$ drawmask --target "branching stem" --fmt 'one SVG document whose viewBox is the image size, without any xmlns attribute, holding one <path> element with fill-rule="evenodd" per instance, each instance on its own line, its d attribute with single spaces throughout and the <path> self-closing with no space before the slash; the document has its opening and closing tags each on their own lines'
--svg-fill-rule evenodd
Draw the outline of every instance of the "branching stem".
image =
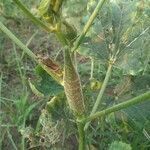
<svg viewBox="0 0 150 150">
<path fill-rule="evenodd" d="M 88 21 L 84 27 L 82 33 L 81 34 L 76 41 L 75 40 L 74 47 L 70 50 L 73 51 L 77 50 L 77 49 L 81 43 L 86 34 L 93 23 L 97 15 L 101 9 L 103 5 L 107 0 L 99 0 L 99 1 L 96 7 L 90 17 Z"/>
<path fill-rule="evenodd" d="M 87 122 L 100 117 L 105 116 L 113 112 L 118 111 L 125 108 L 129 107 L 142 102 L 150 100 L 150 91 L 147 92 L 131 99 L 116 105 L 101 111 L 94 114 L 84 119 L 83 118 L 81 122 Z"/>
<path fill-rule="evenodd" d="M 100 105 L 102 101 L 102 97 L 103 95 L 109 80 L 111 73 L 113 64 L 111 63 L 109 63 L 109 64 L 105 78 L 99 93 L 95 103 L 92 110 L 90 115 L 94 114 L 97 110 L 97 109 Z M 90 122 L 87 122 L 85 126 L 84 130 L 87 130 L 88 126 L 89 126 Z"/>
<path fill-rule="evenodd" d="M 30 19 L 37 25 L 41 27 L 47 31 L 50 32 L 52 31 L 52 29 L 40 20 L 33 15 L 25 6 L 20 0 L 13 0 L 16 5 L 17 3 L 17 5 Z"/>
</svg>

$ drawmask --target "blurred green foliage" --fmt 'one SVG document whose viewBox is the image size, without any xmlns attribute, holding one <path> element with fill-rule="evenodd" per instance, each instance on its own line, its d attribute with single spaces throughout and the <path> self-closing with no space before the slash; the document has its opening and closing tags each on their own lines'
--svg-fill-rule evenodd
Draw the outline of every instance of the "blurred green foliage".
<svg viewBox="0 0 150 150">
<path fill-rule="evenodd" d="M 103 8 L 97 17 L 78 50 L 79 71 L 83 80 L 82 80 L 87 112 L 88 115 L 94 103 L 100 86 L 97 88 L 93 87 L 93 80 L 89 80 L 90 76 L 90 58 L 94 58 L 94 78 L 96 83 L 98 84 L 103 82 L 105 76 L 107 63 L 111 56 L 117 53 L 117 60 L 115 63 L 113 70 L 112 77 L 104 95 L 103 109 L 116 103 L 120 102 L 137 95 L 150 89 L 150 68 L 149 63 L 150 53 L 149 48 L 150 50 L 150 30 L 149 26 L 150 18 L 150 3 L 146 0 L 133 0 L 110 0 Z M 11 61 L 15 54 L 10 53 L 9 64 L 2 60 L 3 74 L 2 90 L 1 103 L 3 107 L 2 111 L 3 115 L 0 119 L 1 124 L 7 127 L 13 124 L 17 130 L 18 133 L 20 129 L 23 136 L 22 140 L 28 145 L 35 147 L 41 146 L 43 148 L 47 149 L 53 146 L 57 148 L 63 146 L 67 149 L 72 149 L 66 146 L 69 144 L 78 145 L 75 136 L 77 131 L 73 118 L 66 104 L 62 86 L 58 85 L 45 71 L 38 67 L 36 74 L 31 69 L 23 68 L 25 72 L 24 78 L 31 75 L 36 79 L 30 81 L 39 92 L 43 94 L 45 99 L 39 98 L 41 101 L 39 102 L 32 100 L 33 95 L 29 92 L 22 96 L 22 94 L 25 90 L 18 86 L 18 78 L 8 80 L 12 73 L 15 77 L 18 76 L 18 71 L 22 65 L 21 59 L 17 58 L 21 66 L 16 69 L 16 63 Z M 106 117 L 93 122 L 88 132 L 87 143 L 98 149 L 116 149 L 120 150 L 124 148 L 136 150 L 137 149 L 148 149 L 149 143 L 149 138 L 150 114 L 149 109 L 150 103 L 148 102 L 134 106 L 117 113 L 113 113 Z M 83 27 L 97 4 L 98 0 L 66 0 L 63 5 L 62 10 L 62 17 L 79 33 L 81 32 Z M 17 23 L 26 18 L 22 11 L 17 8 L 11 0 L 0 0 L 0 19 L 3 21 L 13 20 Z M 21 0 L 30 10 L 35 15 L 40 1 L 29 1 Z M 0 36 L 1 54 L 1 58 L 8 56 L 7 49 L 5 51 L 4 49 L 8 42 L 3 35 Z M 43 36 L 42 44 L 50 45 L 47 37 L 41 32 L 38 37 Z M 8 139 L 5 139 L 6 133 L 2 133 L 1 147 L 3 148 Z M 18 34 L 24 34 L 27 29 L 22 25 L 18 29 Z M 52 38 L 54 49 L 60 49 L 59 44 Z M 12 91 L 7 95 L 6 86 L 10 86 L 10 84 L 14 84 L 15 87 L 8 89 Z M 28 68 L 33 67 L 27 60 L 25 64 Z M 34 38 L 35 48 L 39 48 L 38 43 Z M 16 146 L 20 148 L 23 142 L 19 141 L 20 143 Z M 28 138 L 30 142 L 25 142 L 23 138 Z M 51 55 L 56 56 L 56 51 L 53 51 Z M 11 28 L 16 28 L 14 24 L 10 24 Z M 10 95 L 10 99 L 15 99 L 12 101 L 6 100 Z M 7 75 L 6 69 L 11 72 Z M 12 131 L 14 138 L 16 133 Z M 37 116 L 34 110 L 38 111 Z M 38 105 L 43 100 L 41 106 Z M 16 72 L 12 71 L 13 69 L 17 70 Z M 60 62 L 62 62 L 61 57 L 60 55 Z M 16 138 L 21 137 L 19 134 Z M 29 86 L 25 85 L 25 89 Z M 29 22 L 26 23 L 30 26 Z M 16 144 L 17 142 L 13 139 Z"/>
</svg>

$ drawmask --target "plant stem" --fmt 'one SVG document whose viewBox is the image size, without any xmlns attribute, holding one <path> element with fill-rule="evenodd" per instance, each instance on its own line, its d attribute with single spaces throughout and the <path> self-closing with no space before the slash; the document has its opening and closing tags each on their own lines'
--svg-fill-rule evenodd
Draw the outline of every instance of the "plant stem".
<svg viewBox="0 0 150 150">
<path fill-rule="evenodd" d="M 81 122 L 90 121 L 97 118 L 104 116 L 106 116 L 106 115 L 116 111 L 119 111 L 120 110 L 128 107 L 139 103 L 142 102 L 147 101 L 145 100 L 150 100 L 150 91 L 147 92 L 131 99 L 116 105 L 101 111 L 94 114 L 84 119 L 83 118 Z"/>
<path fill-rule="evenodd" d="M 91 67 L 90 80 L 94 79 L 93 78 L 94 66 L 94 60 L 91 56 L 90 60 L 91 58 Z"/>
<path fill-rule="evenodd" d="M 78 141 L 79 145 L 78 150 L 85 150 L 85 139 L 84 126 L 85 124 L 82 122 L 78 122 L 77 124 L 78 128 L 78 132 L 79 136 Z"/>
<path fill-rule="evenodd" d="M 38 30 L 34 33 L 33 34 L 30 38 L 25 45 L 26 45 L 27 48 L 31 42 L 36 35 L 37 35 L 38 31 Z M 22 60 L 24 56 L 25 52 L 23 51 L 21 55 L 21 58 L 20 59 Z"/>
<path fill-rule="evenodd" d="M 17 45 L 26 53 L 37 63 L 51 76 L 53 76 L 51 77 L 60 84 L 62 85 L 62 76 L 59 76 L 49 69 L 49 67 L 48 67 L 39 61 L 38 60 L 36 55 L 25 45 L 8 29 L 0 22 L 0 28 L 13 42 Z"/>
<path fill-rule="evenodd" d="M 22 49 L 32 58 L 37 62 L 36 55 L 27 47 L 13 34 L 10 30 L 6 28 L 2 22 L 0 22 L 0 28 L 10 39 Z"/>
<path fill-rule="evenodd" d="M 86 34 L 93 23 L 97 15 L 101 9 L 103 5 L 107 0 L 99 0 L 99 1 L 96 7 L 90 17 L 88 21 L 84 27 L 82 33 L 81 34 L 76 41 L 75 40 L 74 47 L 70 50 L 73 51 L 74 51 L 78 48 Z"/>
<path fill-rule="evenodd" d="M 97 110 L 97 109 L 101 103 L 102 101 L 102 97 L 106 88 L 108 82 L 111 74 L 113 64 L 111 63 L 110 62 L 106 73 L 106 74 L 105 78 L 99 93 L 95 103 L 90 114 L 90 115 L 94 114 Z M 87 130 L 88 126 L 89 126 L 90 122 L 87 122 L 85 126 L 84 130 Z"/>
<path fill-rule="evenodd" d="M 102 101 L 102 97 L 106 88 L 108 82 L 111 74 L 113 64 L 111 63 L 110 62 L 106 73 L 106 74 L 105 78 L 100 91 L 98 95 L 97 99 L 91 112 L 91 114 L 95 113 L 96 112 L 98 107 L 101 103 Z"/>
<path fill-rule="evenodd" d="M 13 0 L 14 2 L 15 3 L 16 3 L 19 8 L 33 21 L 36 25 L 38 25 L 44 29 L 49 32 L 53 31 L 52 30 L 50 27 L 45 24 L 40 20 L 33 15 L 25 6 L 20 0 Z"/>
</svg>

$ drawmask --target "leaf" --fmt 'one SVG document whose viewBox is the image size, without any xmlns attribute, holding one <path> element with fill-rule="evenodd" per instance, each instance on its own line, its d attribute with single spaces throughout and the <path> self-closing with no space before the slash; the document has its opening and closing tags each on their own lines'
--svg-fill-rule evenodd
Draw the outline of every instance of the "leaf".
<svg viewBox="0 0 150 150">
<path fill-rule="evenodd" d="M 51 117 L 51 121 L 57 122 L 55 121 L 60 120 L 63 118 L 65 118 L 65 114 L 64 110 L 66 106 L 65 107 L 65 103 L 66 97 L 65 99 L 64 93 L 60 93 L 62 94 L 59 94 L 55 96 L 47 102 L 46 109 Z"/>
<path fill-rule="evenodd" d="M 126 109 L 124 111 L 130 121 L 131 120 L 134 124 L 134 125 L 141 129 L 145 127 L 146 129 L 146 125 L 149 121 L 150 124 L 150 112 L 149 110 L 150 106 L 150 102 L 144 102 L 144 103 L 133 106 Z M 137 93 L 141 93 L 149 90 L 150 88 L 150 75 L 144 75 L 142 76 L 143 75 L 135 77 L 134 78 L 132 88 L 133 89 L 132 92 L 134 95 L 137 95 Z"/>
<path fill-rule="evenodd" d="M 71 17 L 81 16 L 83 13 L 85 9 L 87 4 L 87 0 L 68 0 L 70 1 L 66 1 L 63 8 L 63 12 L 64 16 Z"/>
<path fill-rule="evenodd" d="M 63 72 L 61 66 L 57 64 L 54 60 L 50 59 L 48 56 L 44 56 L 38 55 L 37 58 L 38 56 L 38 61 L 41 67 L 54 79 L 60 84 L 63 85 Z"/>
<path fill-rule="evenodd" d="M 78 53 L 80 53 L 82 55 L 94 58 L 95 59 L 106 60 L 108 57 L 108 52 L 106 48 L 106 44 L 105 42 L 101 43 L 93 43 L 91 40 L 86 43 L 83 43 L 78 49 Z"/>
<path fill-rule="evenodd" d="M 29 84 L 29 85 L 32 91 L 36 96 L 40 97 L 44 97 L 44 95 L 39 91 L 38 91 L 34 85 L 35 84 L 31 84 L 33 83 L 29 80 L 31 79 L 28 80 Z"/>
<path fill-rule="evenodd" d="M 143 130 L 143 128 L 149 128 L 150 118 L 150 112 L 149 110 L 150 106 L 150 102 L 143 102 L 145 103 L 138 104 L 134 106 L 132 106 L 123 110 L 124 117 L 123 117 L 130 126 L 134 129 Z M 127 98 L 124 97 L 126 96 L 131 97 L 131 94 L 135 96 L 139 95 L 139 93 L 143 93 L 149 90 L 150 88 L 150 75 L 142 75 L 140 76 L 132 77 L 132 85 L 130 89 L 130 91 L 128 91 L 127 95 L 120 95 L 119 100 L 121 101 Z M 118 119 L 121 119 L 121 116 L 119 117 L 120 114 L 118 113 L 115 114 L 118 116 Z"/>
<path fill-rule="evenodd" d="M 119 84 L 117 84 L 114 90 L 114 92 L 117 96 L 118 97 L 124 94 L 130 90 L 131 90 L 132 80 L 131 82 L 132 77 L 130 76 L 126 76 L 123 78 L 122 79 Z"/>
<path fill-rule="evenodd" d="M 53 96 L 63 91 L 63 87 L 60 85 L 54 80 L 52 78 L 48 73 L 39 66 L 37 66 L 36 69 L 36 73 L 40 76 L 40 80 L 35 81 L 32 83 L 35 87 L 40 93 L 44 94 L 44 96 Z"/>
<path fill-rule="evenodd" d="M 48 13 L 50 6 L 50 1 L 52 0 L 41 0 L 41 2 L 40 2 L 38 10 L 39 10 L 41 16 L 46 15 L 44 14 Z"/>
<path fill-rule="evenodd" d="M 40 2 L 38 10 L 39 10 L 39 16 L 40 16 L 45 20 L 52 25 L 53 23 L 54 25 L 56 14 L 57 12 L 58 14 L 58 11 L 62 3 L 63 2 L 59 0 L 59 3 L 56 4 L 56 0 L 41 0 L 41 2 Z"/>
<path fill-rule="evenodd" d="M 147 129 L 147 127 L 149 131 L 150 117 L 150 112 L 149 110 L 150 106 L 150 102 L 144 102 L 144 103 L 133 106 L 128 108 L 124 110 L 124 113 L 127 118 L 127 120 L 128 124 L 132 126 L 132 128 L 139 129 L 141 132 L 143 129 L 143 128 Z"/>
<path fill-rule="evenodd" d="M 83 55 L 92 57 L 95 59 L 99 59 L 103 61 L 103 62 L 108 60 L 109 56 L 109 45 L 113 42 L 117 42 L 117 38 L 119 35 L 120 26 L 121 22 L 121 11 L 117 3 L 108 3 L 108 4 L 104 6 L 98 16 L 95 20 L 94 23 L 87 34 L 87 36 L 89 39 L 89 40 L 83 43 L 78 50 L 79 53 Z M 96 1 L 90 1 L 87 5 L 87 11 L 90 13 L 85 17 L 88 18 L 89 18 L 91 14 L 92 11 L 97 3 Z M 87 21 L 86 19 L 85 22 Z"/>
<path fill-rule="evenodd" d="M 59 65 L 55 62 L 53 61 L 55 60 L 50 59 L 49 56 L 44 56 L 38 55 L 38 60 L 48 67 L 52 70 L 58 74 L 61 74 L 62 72 L 62 71 Z"/>
<path fill-rule="evenodd" d="M 150 74 L 145 74 L 147 75 L 143 75 L 135 76 L 134 79 L 133 83 L 134 81 L 134 83 L 132 87 L 132 88 L 134 92 L 135 93 L 141 91 L 145 92 L 145 91 L 149 90 L 150 86 Z"/>
<path fill-rule="evenodd" d="M 112 143 L 111 144 L 109 148 L 109 150 L 132 150 L 131 146 L 129 145 L 131 144 L 127 144 L 121 141 L 115 141 Z"/>
<path fill-rule="evenodd" d="M 52 98 L 49 102 L 47 102 L 46 108 L 42 110 L 42 112 L 39 120 L 42 128 L 41 127 L 41 131 L 39 132 L 41 137 L 43 137 L 45 142 L 41 144 L 47 145 L 47 147 L 48 147 L 56 143 L 61 143 L 61 147 L 62 145 L 62 141 L 67 140 L 66 136 L 73 134 L 70 132 L 70 128 L 71 130 L 75 130 L 73 126 L 73 122 L 69 119 L 72 118 L 72 113 L 71 115 L 69 111 L 66 107 L 66 103 L 65 102 L 66 98 L 64 94 L 65 93 L 60 93 Z"/>
<path fill-rule="evenodd" d="M 146 34 L 142 36 L 138 38 L 138 36 L 136 41 L 132 43 L 123 50 L 122 51 L 120 54 L 119 58 L 116 63 L 116 64 L 119 68 L 123 69 L 123 70 L 125 74 L 136 75 L 140 73 L 140 72 L 144 70 L 145 66 L 146 63 L 149 58 L 149 48 L 150 48 L 149 44 L 148 44 L 150 40 L 149 39 L 150 37 L 148 33 L 144 33 Z M 145 56 L 147 55 L 148 57 Z"/>
<path fill-rule="evenodd" d="M 87 0 L 66 0 L 64 3 L 63 7 L 62 8 L 62 14 L 64 18 L 65 18 L 68 23 L 76 28 L 76 30 L 81 31 L 82 29 L 83 24 L 82 22 L 82 18 L 84 14 L 86 11 Z"/>
<path fill-rule="evenodd" d="M 120 8 L 118 4 L 114 2 L 112 2 L 111 5 L 111 9 L 112 23 L 113 28 L 119 28 L 119 27 L 121 24 L 121 18 L 122 20 L 121 16 L 122 18 L 122 13 Z"/>
</svg>

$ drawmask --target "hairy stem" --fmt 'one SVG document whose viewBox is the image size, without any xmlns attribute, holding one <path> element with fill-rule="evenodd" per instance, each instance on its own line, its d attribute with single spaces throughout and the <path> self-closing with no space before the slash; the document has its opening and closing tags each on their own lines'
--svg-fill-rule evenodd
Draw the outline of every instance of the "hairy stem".
<svg viewBox="0 0 150 150">
<path fill-rule="evenodd" d="M 73 51 L 74 51 L 78 48 L 86 34 L 93 23 L 97 15 L 101 9 L 103 5 L 107 0 L 99 0 L 99 1 L 96 7 L 90 17 L 88 21 L 84 27 L 82 33 L 81 34 L 76 41 L 75 40 L 74 47 L 70 50 Z"/>
<path fill-rule="evenodd" d="M 30 19 L 37 25 L 41 27 L 47 31 L 50 32 L 52 31 L 52 29 L 37 18 L 30 12 L 20 0 L 13 0 L 16 5 L 17 3 L 17 5 Z"/>
<path fill-rule="evenodd" d="M 102 97 L 103 95 L 109 80 L 111 73 L 113 64 L 111 63 L 109 63 L 109 64 L 105 78 L 99 93 L 95 103 L 90 114 L 90 115 L 94 114 L 97 110 L 97 109 L 102 102 Z M 88 126 L 89 126 L 90 122 L 87 122 L 85 126 L 84 130 L 87 130 Z"/>
<path fill-rule="evenodd" d="M 82 122 L 89 121 L 90 121 L 97 118 L 108 115 L 109 114 L 113 112 L 118 111 L 125 108 L 129 107 L 142 102 L 150 100 L 150 91 L 147 92 L 131 99 L 116 105 L 101 111 L 94 114 L 84 119 L 82 119 Z"/>
</svg>

